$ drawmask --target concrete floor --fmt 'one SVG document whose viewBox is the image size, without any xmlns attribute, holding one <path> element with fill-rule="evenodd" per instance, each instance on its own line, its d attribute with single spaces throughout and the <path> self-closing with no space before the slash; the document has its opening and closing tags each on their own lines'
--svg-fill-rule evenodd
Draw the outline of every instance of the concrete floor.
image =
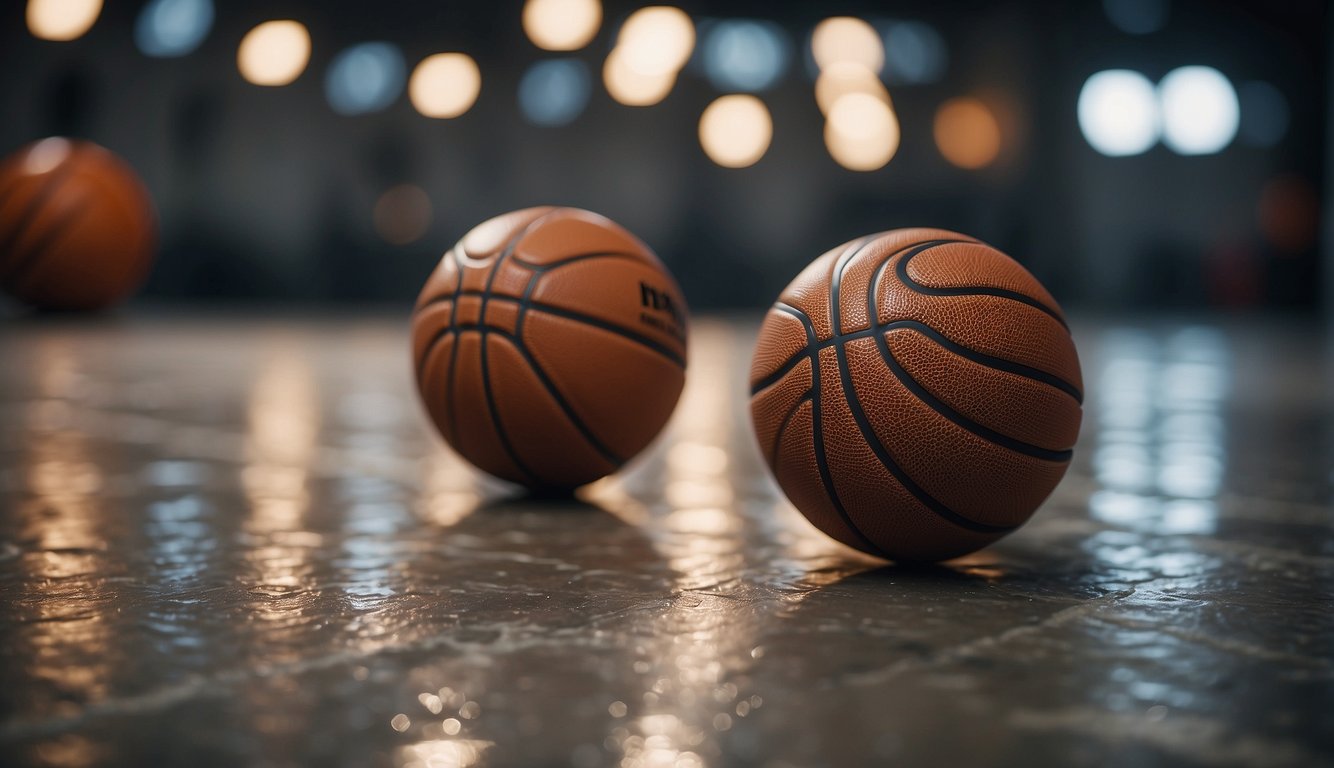
<svg viewBox="0 0 1334 768">
<path fill-rule="evenodd" d="M 997 765 L 1307 765 L 1334 762 L 1334 392 L 1320 336 L 1291 328 L 1232 330 L 1176 323 L 1143 327 L 1090 322 L 1077 326 L 1088 392 L 1085 427 L 1071 473 L 1030 524 L 992 548 L 943 567 L 905 570 L 853 554 L 814 531 L 778 494 L 751 442 L 744 402 L 752 324 L 703 321 L 694 326 L 689 387 L 666 436 L 626 471 L 563 503 L 527 501 L 475 475 L 443 449 L 418 408 L 410 377 L 405 321 L 133 317 L 96 323 L 10 319 L 0 334 L 0 763 L 19 765 L 125 764 L 390 766 Z"/>
</svg>

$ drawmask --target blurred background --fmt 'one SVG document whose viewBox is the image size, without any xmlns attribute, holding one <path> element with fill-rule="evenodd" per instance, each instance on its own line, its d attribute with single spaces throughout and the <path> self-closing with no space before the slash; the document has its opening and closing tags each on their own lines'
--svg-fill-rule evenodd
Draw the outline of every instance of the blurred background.
<svg viewBox="0 0 1334 768">
<path fill-rule="evenodd" d="M 670 7 L 592 0 L 486 0 L 363 2 L 348 0 L 30 0 L 11 4 L 0 30 L 0 150 L 6 152 L 56 133 L 93 139 L 126 157 L 142 174 L 159 206 L 163 234 L 160 258 L 139 302 L 261 305 L 410 304 L 439 255 L 473 225 L 503 211 L 540 204 L 576 205 L 607 214 L 645 239 L 674 270 L 695 308 L 762 308 L 812 257 L 857 235 L 900 226 L 950 227 L 986 239 L 1026 263 L 1067 307 L 1095 309 L 1209 309 L 1313 314 L 1334 303 L 1334 269 L 1321 246 L 1327 175 L 1331 20 L 1324 0 L 1082 0 L 1078 2 L 683 2 Z"/>
</svg>

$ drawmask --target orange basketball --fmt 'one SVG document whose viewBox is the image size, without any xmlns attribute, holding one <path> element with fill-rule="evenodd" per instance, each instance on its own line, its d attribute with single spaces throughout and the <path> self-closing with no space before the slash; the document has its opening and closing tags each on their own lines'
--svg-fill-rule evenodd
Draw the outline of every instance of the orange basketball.
<svg viewBox="0 0 1334 768">
<path fill-rule="evenodd" d="M 86 310 L 103 308 L 124 299 L 136 289 L 149 271 L 155 247 L 155 217 L 148 193 L 131 167 L 109 151 L 89 142 L 52 138 L 29 144 L 0 165 L 0 287 L 24 303 L 43 309 Z"/>
<path fill-rule="evenodd" d="M 888 559 L 932 561 L 955 557 L 983 547 L 1023 524 L 1060 481 L 1068 466 L 1081 421 L 1082 380 L 1076 351 L 1060 307 L 1036 279 L 1004 253 L 966 236 L 940 230 L 902 229 L 854 240 L 819 257 L 786 288 L 762 325 L 751 369 L 753 424 L 761 449 L 786 495 L 815 526 L 844 544 Z"/>
<path fill-rule="evenodd" d="M 599 215 L 574 208 L 545 207 L 522 210 L 494 218 L 476 227 L 445 255 L 418 298 L 412 330 L 416 378 L 425 407 L 446 441 L 471 463 L 492 475 L 536 488 L 570 489 L 608 475 L 644 448 L 664 426 L 684 385 L 687 310 L 676 282 L 649 248 L 620 226 Z"/>
</svg>

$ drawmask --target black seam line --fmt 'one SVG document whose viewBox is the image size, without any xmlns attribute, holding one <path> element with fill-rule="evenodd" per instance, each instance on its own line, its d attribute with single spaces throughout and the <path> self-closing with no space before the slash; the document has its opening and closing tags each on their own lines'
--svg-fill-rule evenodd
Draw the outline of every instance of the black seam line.
<svg viewBox="0 0 1334 768">
<path fill-rule="evenodd" d="M 454 400 L 453 393 L 458 353 L 458 343 L 451 348 L 451 355 L 445 385 L 445 404 L 448 417 L 449 431 L 453 432 L 457 410 Z M 436 346 L 447 335 L 444 330 L 434 335 L 423 352 L 418 375 L 420 382 L 425 364 Z M 459 244 L 447 251 L 446 257 L 453 259 L 457 276 L 455 294 L 461 289 L 464 277 L 463 269 L 458 256 Z M 553 212 L 549 211 L 537 217 L 513 236 L 506 246 L 506 251 L 511 251 L 522 236 L 528 232 L 536 223 Z M 454 303 L 450 310 L 450 321 L 446 331 L 458 331 L 457 321 L 458 304 Z M 414 317 L 431 303 L 435 303 L 439 296 L 434 298 L 414 311 Z M 498 261 L 493 267 L 491 278 L 499 265 Z M 490 287 L 490 278 L 486 286 Z"/>
<path fill-rule="evenodd" d="M 935 240 L 923 244 L 906 254 L 896 265 L 897 276 L 906 287 L 920 294 L 938 296 L 958 296 L 985 295 L 1006 298 L 1035 308 L 1053 318 L 1064 328 L 1069 331 L 1066 320 L 1054 309 L 1033 298 L 1021 293 L 1000 288 L 978 287 L 940 288 L 923 285 L 912 279 L 907 270 L 908 263 L 913 257 L 936 246 L 954 243 L 970 243 L 975 241 L 945 240 Z"/>
<path fill-rule="evenodd" d="M 1013 530 L 1014 526 L 996 526 L 979 523 L 959 515 L 921 488 L 893 459 L 875 434 L 870 425 L 855 389 L 852 384 L 844 345 L 839 344 L 834 346 L 843 393 L 852 415 L 865 441 L 882 464 L 901 485 L 920 502 L 946 520 L 966 529 L 982 532 L 997 533 Z M 838 311 L 840 302 L 839 292 L 842 270 L 853 258 L 849 258 L 839 268 L 831 285 L 830 300 L 833 311 Z M 892 254 L 886 257 L 886 261 L 893 258 Z M 808 327 L 808 333 L 813 333 L 813 328 Z"/>
<path fill-rule="evenodd" d="M 570 264 L 597 258 L 621 258 L 639 260 L 640 256 L 636 254 L 612 251 L 601 251 L 578 254 L 550 264 L 540 264 L 528 261 L 516 256 L 512 257 L 513 261 L 531 270 L 542 273 L 554 270 Z"/>
<path fill-rule="evenodd" d="M 878 318 L 874 316 L 868 317 L 869 328 L 847 334 L 841 334 L 841 317 L 837 318 L 830 316 L 833 333 L 829 338 L 817 341 L 815 346 L 817 350 L 839 343 L 868 336 L 876 331 Z M 750 386 L 752 396 L 775 383 L 807 356 L 807 349 L 795 354 L 781 365 L 773 372 Z M 831 284 L 834 279 L 833 271 L 839 269 L 839 265 L 854 251 L 858 252 L 885 233 L 882 232 L 864 237 L 851 243 L 836 262 L 830 276 Z M 887 261 L 895 256 L 921 243 L 915 243 L 903 247 L 887 256 Z M 774 306 L 782 303 L 780 299 Z"/>
<path fill-rule="evenodd" d="M 818 343 L 817 350 L 823 348 L 874 335 L 878 332 L 902 328 L 912 329 L 928 337 L 949 351 L 984 366 L 1003 371 L 1045 384 L 1063 392 L 1082 405 L 1082 393 L 1067 382 L 1046 372 L 1001 358 L 993 357 L 958 344 L 926 324 L 913 320 L 897 320 L 888 323 L 830 338 Z M 752 396 L 775 384 L 808 357 L 807 350 L 797 353 L 771 374 L 753 385 L 750 392 Z"/>
<path fill-rule="evenodd" d="M 948 350 L 979 364 L 1031 379 L 1063 391 L 1082 405 L 1083 393 L 1077 388 L 1059 377 L 1036 368 L 1002 358 L 991 356 L 959 344 L 925 323 L 912 320 L 898 320 L 880 324 L 877 315 L 868 316 L 869 328 L 846 334 L 836 333 L 832 336 L 817 343 L 818 349 L 873 335 L 880 331 L 902 327 L 908 327 L 920 331 Z M 808 355 L 805 350 L 795 354 L 771 373 L 751 386 L 752 396 L 774 384 Z M 973 240 L 936 240 L 906 246 L 888 255 L 877 271 L 877 276 L 873 280 L 878 284 L 878 276 L 894 257 L 914 249 L 924 249 L 934 244 L 949 243 L 979 243 Z M 841 319 L 830 318 L 841 324 Z"/>
<path fill-rule="evenodd" d="M 526 308 L 540 313 L 571 320 L 612 333 L 642 346 L 661 355 L 682 368 L 687 367 L 684 357 L 662 344 L 620 326 L 591 316 L 557 307 L 531 301 Z"/>
<path fill-rule="evenodd" d="M 574 256 L 560 262 L 548 265 L 539 265 L 525 260 L 517 256 L 512 256 L 511 260 L 532 272 L 542 274 L 572 263 L 597 258 L 637 258 L 632 254 L 613 252 L 594 252 Z M 435 303 L 451 299 L 458 295 L 473 295 L 480 296 L 485 293 L 479 290 L 457 291 L 443 293 L 432 297 L 420 305 L 416 311 L 420 311 Z M 492 295 L 493 299 L 514 298 L 501 295 Z"/>
<path fill-rule="evenodd" d="M 684 357 L 668 347 L 652 339 L 613 323 L 575 311 L 531 300 L 526 290 L 525 297 L 516 297 L 499 294 L 494 294 L 489 297 L 491 301 L 519 304 L 521 314 L 530 310 L 575 321 L 613 333 L 659 354 L 681 367 L 687 367 Z M 455 299 L 456 297 L 480 296 L 482 292 L 470 290 L 448 295 L 438 296 L 423 304 L 417 311 L 423 311 L 432 305 Z"/>
<path fill-rule="evenodd" d="M 1054 462 L 1069 462 L 1073 450 L 1051 450 L 1009 437 L 970 419 L 936 397 L 901 365 L 889 347 L 885 334 L 877 333 L 874 338 L 881 357 L 894 376 L 918 399 L 941 416 L 976 436 L 1010 450 L 1039 459 Z M 872 317 L 876 316 L 878 287 L 888 260 L 875 271 L 868 297 L 868 312 Z"/>
<path fill-rule="evenodd" d="M 1012 530 L 1014 526 L 1002 527 L 979 523 L 959 515 L 922 488 L 900 467 L 880 440 L 871 426 L 852 381 L 846 353 L 846 345 L 839 344 L 834 347 L 842 391 L 846 402 L 864 440 L 882 464 L 898 482 L 924 505 L 945 519 L 961 527 L 984 532 L 996 532 Z M 846 268 L 862 252 L 858 250 L 840 260 L 831 282 L 829 298 L 832 313 L 841 314 L 841 277 Z M 893 258 L 891 254 L 886 257 L 886 262 Z M 813 333 L 813 327 L 807 330 Z"/>
<path fill-rule="evenodd" d="M 0 244 L 0 254 L 9 254 L 26 233 L 40 208 L 44 206 L 56 192 L 70 172 L 70 165 L 64 165 L 55 170 L 42 186 L 38 189 L 28 201 L 19 217 L 19 224 L 11 230 Z M 26 260 L 20 257 L 0 271 L 0 279 L 7 283 L 14 272 Z"/>
<path fill-rule="evenodd" d="M 540 223 L 555 211 L 550 211 L 535 218 L 514 235 L 492 266 L 484 287 L 478 317 L 479 321 L 482 325 L 480 342 L 481 346 L 479 360 L 484 390 L 493 425 L 503 449 L 510 459 L 524 476 L 538 484 L 542 484 L 541 480 L 536 474 L 529 470 L 519 457 L 508 437 L 500 420 L 493 392 L 490 385 L 489 361 L 487 351 L 488 346 L 486 320 L 486 308 L 491 298 L 492 286 L 505 261 L 512 256 L 520 241 Z M 463 274 L 460 269 L 460 288 Z"/>
<path fill-rule="evenodd" d="M 795 415 L 802 405 L 813 400 L 814 392 L 813 386 L 800 395 L 797 400 L 782 419 L 776 432 L 769 459 L 770 466 L 776 470 L 778 462 L 778 453 L 782 438 Z"/>
<path fill-rule="evenodd" d="M 448 426 L 452 437 L 457 438 L 456 419 L 457 409 L 455 405 L 454 391 L 459 345 L 457 338 L 452 348 L 445 383 L 446 410 L 448 415 Z M 457 277 L 456 288 L 461 288 L 464 277 L 463 270 L 457 247 L 450 250 L 449 254 L 454 262 Z M 458 307 L 456 302 L 451 308 L 449 330 L 458 331 L 457 318 Z M 433 348 L 428 346 L 424 360 L 428 360 Z M 438 343 L 442 337 L 439 333 L 433 343 Z"/>
<path fill-rule="evenodd" d="M 447 335 L 452 335 L 456 338 L 455 351 L 458 346 L 458 341 L 465 333 L 495 334 L 508 340 L 516 351 L 520 354 L 569 421 L 599 455 L 615 467 L 622 466 L 626 462 L 603 444 L 592 432 L 564 398 L 539 363 L 526 347 L 519 335 L 523 322 L 522 310 L 516 323 L 516 332 L 512 334 L 491 326 L 475 325 L 457 325 L 445 328 L 438 332 L 431 342 L 432 347 L 437 344 Z M 430 353 L 433 349 L 428 346 L 428 352 L 422 362 L 423 370 Z M 451 369 L 451 384 L 453 374 Z"/>
<path fill-rule="evenodd" d="M 488 341 L 486 328 L 481 328 L 480 348 L 480 359 L 484 390 L 493 426 L 505 452 L 521 473 L 527 478 L 537 484 L 543 484 L 542 479 L 521 460 L 512 444 L 500 418 L 490 382 L 488 359 Z"/>
<path fill-rule="evenodd" d="M 774 307 L 797 317 L 802 323 L 806 331 L 808 343 L 807 351 L 812 363 L 812 382 L 810 386 L 812 407 L 812 446 L 823 487 L 836 512 L 854 537 L 862 543 L 865 551 L 890 559 L 887 553 L 868 539 L 853 522 L 839 498 L 833 483 L 824 446 L 822 427 L 821 400 L 821 387 L 819 353 L 815 348 L 816 336 L 813 326 L 807 316 L 795 307 L 779 302 Z"/>
<path fill-rule="evenodd" d="M 841 279 L 842 272 L 846 266 L 850 262 L 874 241 L 878 240 L 879 234 L 867 236 L 855 241 L 849 245 L 836 261 L 831 270 L 830 282 L 831 286 L 831 302 L 829 308 L 832 332 L 834 336 L 841 336 L 841 313 L 837 305 L 838 286 Z"/>
<path fill-rule="evenodd" d="M 73 201 L 47 228 L 22 255 L 16 259 L 0 280 L 0 284 L 17 289 L 28 278 L 41 261 L 41 256 L 50 250 L 55 243 L 68 233 L 70 228 L 83 212 L 85 205 L 86 197 L 81 196 Z"/>
<path fill-rule="evenodd" d="M 520 301 L 516 319 L 513 343 L 553 399 L 565 414 L 567 419 L 593 448 L 598 453 L 615 467 L 623 465 L 626 461 L 605 446 L 577 414 L 552 381 L 534 355 L 528 350 L 522 334 L 527 313 L 534 307 L 531 298 L 542 271 L 533 270 Z"/>
</svg>

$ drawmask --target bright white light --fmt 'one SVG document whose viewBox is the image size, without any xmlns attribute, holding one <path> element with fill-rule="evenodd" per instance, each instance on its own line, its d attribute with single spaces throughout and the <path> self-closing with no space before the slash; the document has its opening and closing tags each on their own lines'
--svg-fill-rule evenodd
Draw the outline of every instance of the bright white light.
<svg viewBox="0 0 1334 768">
<path fill-rule="evenodd" d="M 759 92 L 770 88 L 781 78 L 788 64 L 789 45 L 780 26 L 770 21 L 725 20 L 713 24 L 708 30 L 701 47 L 701 58 L 704 71 L 714 88 L 725 91 Z"/>
<path fill-rule="evenodd" d="M 721 97 L 708 106 L 700 117 L 699 134 L 702 147 L 714 162 L 723 167 L 740 168 L 752 165 L 766 153 L 772 139 L 773 127 L 769 111 L 762 101 L 752 95 L 734 94 Z"/>
<path fill-rule="evenodd" d="M 1152 83 L 1140 73 L 1128 70 L 1106 70 L 1090 76 L 1082 88 L 1078 99 L 1077 110 L 1078 121 L 1084 137 L 1095 150 L 1107 156 L 1128 156 L 1140 154 L 1148 150 L 1157 140 L 1160 128 L 1158 103 Z"/>
<path fill-rule="evenodd" d="M 1217 153 L 1227 146 L 1235 137 L 1238 129 L 1240 112 L 1236 91 L 1226 77 L 1215 69 L 1203 66 L 1186 66 L 1169 72 L 1159 84 L 1158 93 L 1162 114 L 1164 143 L 1175 152 L 1185 155 L 1201 155 Z"/>
<path fill-rule="evenodd" d="M 146 55 L 156 57 L 175 57 L 187 55 L 200 45 L 212 27 L 214 16 L 213 0 L 151 0 L 141 11 L 136 22 L 134 35 L 137 46 Z"/>
<path fill-rule="evenodd" d="M 385 42 L 369 42 L 353 46 L 339 53 L 330 64 L 325 81 L 326 96 L 332 108 L 342 115 L 355 115 L 383 110 L 395 101 L 403 91 L 406 77 L 406 66 L 402 53 L 394 46 Z"/>
<path fill-rule="evenodd" d="M 531 66 L 521 79 L 518 92 L 519 106 L 525 117 L 533 123 L 548 126 L 558 126 L 570 123 L 580 115 L 587 105 L 591 89 L 591 77 L 585 64 L 577 59 L 558 59 L 537 62 Z"/>
</svg>

